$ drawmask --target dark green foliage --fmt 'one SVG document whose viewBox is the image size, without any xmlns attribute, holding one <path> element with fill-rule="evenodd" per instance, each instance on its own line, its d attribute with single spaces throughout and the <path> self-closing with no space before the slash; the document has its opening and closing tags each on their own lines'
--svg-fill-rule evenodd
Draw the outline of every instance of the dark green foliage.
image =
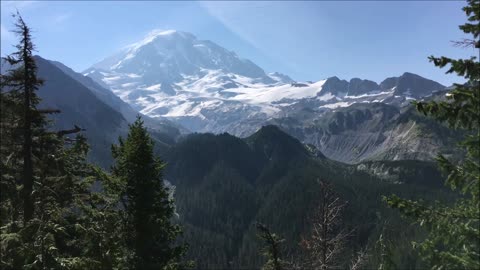
<svg viewBox="0 0 480 270">
<path fill-rule="evenodd" d="M 2 268 L 15 269 L 25 267 L 38 268 L 45 267 L 52 268 L 64 264 L 74 263 L 75 255 L 60 251 L 60 246 L 68 246 L 72 239 L 65 232 L 69 224 L 65 220 L 71 215 L 77 200 L 77 193 L 80 197 L 86 186 L 77 178 L 86 171 L 82 160 L 87 148 L 82 137 L 78 137 L 71 148 L 63 148 L 64 140 L 55 133 L 46 131 L 47 123 L 42 113 L 48 112 L 36 109 L 39 101 L 36 91 L 42 82 L 36 75 L 37 68 L 32 53 L 34 46 L 31 40 L 30 30 L 18 13 L 15 16 L 17 20 L 15 33 L 20 37 L 20 43 L 15 47 L 19 50 L 4 59 L 14 68 L 1 78 L 1 138 L 2 173 L 1 178 L 1 235 L 2 257 Z"/>
<path fill-rule="evenodd" d="M 262 268 L 264 270 L 281 270 L 286 268 L 286 262 L 282 261 L 281 256 L 281 243 L 285 240 L 282 239 L 274 233 L 271 233 L 268 227 L 258 222 L 255 226 L 258 232 L 258 237 L 264 242 L 264 246 L 261 250 L 262 255 L 266 257 L 267 261 Z"/>
<path fill-rule="evenodd" d="M 191 244 L 186 257 L 195 260 L 199 269 L 219 269 L 260 268 L 266 262 L 257 251 L 262 248 L 254 225 L 257 220 L 267 225 L 285 240 L 282 244 L 285 256 L 281 259 L 291 262 L 300 250 L 301 237 L 309 232 L 311 224 L 309 218 L 320 197 L 318 179 L 329 179 L 338 195 L 348 203 L 344 210 L 343 225 L 348 232 L 355 229 L 341 257 L 346 266 L 361 249 L 374 246 L 382 230 L 384 219 L 390 219 L 393 226 L 389 229 L 388 240 L 398 243 L 392 250 L 393 260 L 400 268 L 412 268 L 421 266 L 415 254 L 411 252 L 410 239 L 421 236 L 421 232 L 399 218 L 398 214 L 381 204 L 381 195 L 395 193 L 412 198 L 424 197 L 433 198 L 448 198 L 447 194 L 435 184 L 425 183 L 416 184 L 418 171 L 414 170 L 416 162 L 400 162 L 388 165 L 406 171 L 405 184 L 395 184 L 360 170 L 353 166 L 331 161 L 321 156 L 275 127 L 270 126 L 243 140 L 230 135 L 194 134 L 187 137 L 172 148 L 165 157 L 168 164 L 166 168 L 166 178 L 176 186 L 175 195 L 177 210 L 185 229 L 184 240 Z M 367 268 L 377 267 L 381 252 L 372 252 Z M 425 164 L 426 171 L 434 174 L 430 164 Z"/>
<path fill-rule="evenodd" d="M 35 60 L 31 53 L 34 47 L 30 40 L 30 31 L 18 13 L 17 33 L 20 37 L 19 51 L 6 58 L 11 70 L 1 77 L 0 146 L 1 163 L 0 224 L 1 269 L 124 269 L 130 267 L 136 269 L 174 269 L 180 266 L 177 259 L 184 250 L 183 246 L 173 246 L 180 227 L 170 222 L 175 208 L 161 179 L 162 163 L 152 156 L 153 144 L 139 120 L 132 126 L 131 135 L 115 149 L 114 153 L 118 163 L 114 170 L 114 178 L 86 161 L 89 148 L 85 136 L 68 137 L 83 130 L 75 124 L 73 129 L 50 131 L 52 123 L 46 120 L 45 114 L 60 113 L 58 109 L 38 109 L 39 100 L 36 91 L 41 81 L 37 76 L 37 68 Z M 74 80 L 60 84 L 81 90 Z M 47 62 L 39 60 L 41 66 Z"/>
<path fill-rule="evenodd" d="M 22 191 L 23 211 L 23 221 L 25 226 L 33 217 L 35 205 L 32 196 L 34 180 L 33 175 L 32 153 L 33 149 L 33 136 L 40 132 L 45 124 L 44 116 L 39 113 L 36 109 L 39 100 L 35 92 L 43 82 L 36 76 L 37 67 L 32 55 L 35 48 L 31 40 L 31 30 L 25 23 L 19 13 L 12 16 L 17 18 L 15 34 L 19 36 L 19 44 L 15 46 L 18 50 L 4 59 L 12 66 L 17 66 L 17 68 L 10 70 L 8 75 L 2 77 L 2 89 L 8 90 L 11 98 L 23 101 L 16 103 L 22 107 L 20 116 L 17 120 L 21 123 L 17 128 L 21 137 L 23 161 L 22 168 L 22 181 L 23 187 Z"/>
<path fill-rule="evenodd" d="M 16 32 L 21 37 L 17 52 L 5 59 L 12 67 L 1 79 L 1 142 L 0 147 L 1 161 L 0 240 L 2 251 L 1 269 L 71 269 L 100 268 L 101 260 L 83 244 L 88 243 L 98 234 L 87 220 L 89 214 L 83 211 L 87 205 L 92 205 L 90 193 L 94 179 L 94 168 L 86 162 L 86 156 L 89 148 L 84 137 L 79 135 L 72 139 L 65 135 L 76 133 L 82 129 L 77 128 L 55 132 L 48 130 L 49 124 L 44 115 L 60 112 L 56 109 L 38 109 L 39 99 L 36 92 L 42 81 L 37 76 L 37 67 L 32 54 L 34 47 L 31 41 L 30 31 L 18 13 L 17 16 Z"/>
<path fill-rule="evenodd" d="M 176 268 L 185 249 L 184 247 L 175 245 L 175 240 L 181 232 L 180 227 L 172 222 L 174 211 L 174 205 L 162 180 L 162 174 L 164 163 L 153 155 L 153 142 L 139 117 L 131 126 L 126 140 L 119 138 L 119 144 L 112 146 L 112 153 L 116 163 L 112 168 L 112 176 L 120 181 L 122 188 L 120 195 L 121 202 L 125 212 L 123 235 L 126 239 L 126 247 L 132 254 L 128 259 L 129 269 L 163 269 Z"/>
<path fill-rule="evenodd" d="M 417 109 L 424 114 L 446 123 L 453 128 L 466 130 L 470 132 L 459 146 L 465 149 L 467 153 L 465 158 L 457 163 L 451 161 L 442 155 L 438 156 L 437 160 L 442 170 L 448 175 L 446 185 L 455 190 L 459 191 L 461 196 L 454 204 L 426 203 L 422 200 L 410 200 L 392 196 L 386 199 L 389 206 L 399 209 L 401 213 L 412 218 L 429 231 L 426 239 L 415 244 L 425 261 L 434 269 L 476 269 L 480 268 L 480 126 L 480 64 L 476 57 L 456 60 L 445 57 L 437 58 L 433 56 L 429 58 L 437 67 L 451 66 L 446 73 L 454 73 L 467 79 L 467 83 L 463 85 L 456 84 L 454 90 L 447 94 L 446 100 L 442 101 L 420 102 L 416 103 Z M 475 47 L 480 50 L 480 43 L 478 39 L 480 32 L 480 0 L 468 0 L 468 6 L 464 8 L 469 22 L 459 27 L 464 33 L 473 35 L 473 40 L 463 40 L 462 45 Z"/>
</svg>

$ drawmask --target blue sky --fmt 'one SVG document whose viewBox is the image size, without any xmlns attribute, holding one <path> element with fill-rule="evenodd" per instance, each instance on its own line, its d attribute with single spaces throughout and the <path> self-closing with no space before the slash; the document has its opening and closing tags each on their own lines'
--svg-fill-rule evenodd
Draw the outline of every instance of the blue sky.
<svg viewBox="0 0 480 270">
<path fill-rule="evenodd" d="M 387 77 L 400 75 L 407 70 L 448 85 L 462 80 L 452 75 L 446 75 L 427 60 L 428 55 L 447 56 L 456 58 L 472 56 L 479 53 L 471 49 L 464 49 L 452 46 L 451 41 L 465 37 L 457 27 L 467 20 L 461 8 L 465 5 L 465 1 L 369 1 L 340 1 L 334 2 L 316 1 L 214 2 L 157 2 L 153 1 L 137 2 L 120 1 L 89 2 L 75 1 L 17 2 L 1 1 L 1 56 L 11 52 L 16 38 L 7 30 L 12 29 L 13 21 L 10 15 L 17 8 L 34 31 L 34 41 L 41 56 L 62 62 L 77 71 L 81 71 L 125 46 L 141 39 L 153 29 L 174 29 L 190 32 L 200 39 L 208 39 L 256 63 L 268 72 L 278 71 L 286 74 L 297 80 L 318 80 L 333 76 L 348 80 L 354 77 L 369 79 L 379 82 Z"/>
</svg>

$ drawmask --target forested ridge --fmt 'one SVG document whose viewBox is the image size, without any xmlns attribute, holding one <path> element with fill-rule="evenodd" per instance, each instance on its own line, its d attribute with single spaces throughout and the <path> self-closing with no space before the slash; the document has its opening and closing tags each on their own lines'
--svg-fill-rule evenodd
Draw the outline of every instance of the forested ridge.
<svg viewBox="0 0 480 270">
<path fill-rule="evenodd" d="M 176 140 L 147 127 L 140 114 L 111 146 L 111 151 L 93 159 L 87 159 L 90 150 L 82 121 L 55 125 L 52 119 L 70 109 L 41 106 L 39 94 L 45 81 L 38 73 L 40 61 L 35 57 L 31 29 L 17 11 L 14 33 L 19 37 L 15 52 L 3 58 L 10 68 L 1 72 L 0 151 L 0 269 L 322 269 L 480 269 L 480 65 L 477 58 L 459 59 L 432 56 L 428 59 L 435 65 L 468 80 L 466 84 L 457 84 L 442 98 L 414 102 L 398 122 L 414 120 L 433 130 L 445 141 L 460 140 L 458 145 L 436 158 L 436 162 L 412 160 L 371 160 L 352 165 L 330 160 L 311 144 L 304 144 L 274 125 L 265 125 L 249 137 L 240 138 L 227 134 L 189 134 Z M 464 10 L 468 21 L 459 28 L 472 38 L 457 42 L 461 46 L 480 50 L 480 0 L 469 0 Z M 319 121 L 327 128 L 336 131 L 354 123 L 337 120 L 350 113 L 340 110 Z M 126 120 L 113 107 L 105 106 L 102 111 L 114 114 L 118 121 Z M 356 110 L 353 117 L 364 117 L 365 112 Z M 102 117 L 103 125 L 114 124 Z M 52 81 L 55 75 L 47 74 Z"/>
</svg>

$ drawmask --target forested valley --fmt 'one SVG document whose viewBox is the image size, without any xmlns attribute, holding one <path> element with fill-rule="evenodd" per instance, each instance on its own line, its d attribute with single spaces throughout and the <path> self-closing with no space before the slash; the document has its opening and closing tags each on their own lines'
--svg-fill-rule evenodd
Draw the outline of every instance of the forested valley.
<svg viewBox="0 0 480 270">
<path fill-rule="evenodd" d="M 314 126 L 301 126 L 300 121 L 288 117 L 268 121 L 248 136 L 239 137 L 226 132 L 211 133 L 185 132 L 177 125 L 132 111 L 118 109 L 124 101 L 106 94 L 100 97 L 92 90 L 105 87 L 64 67 L 35 55 L 34 32 L 17 11 L 14 32 L 18 40 L 13 53 L 2 58 L 0 113 L 0 195 L 0 269 L 263 269 L 267 270 L 310 269 L 480 269 L 480 65 L 477 57 L 462 59 L 432 56 L 428 59 L 434 65 L 467 80 L 435 95 L 413 101 L 401 109 L 385 104 L 358 104 L 323 115 L 313 121 L 310 110 L 300 111 Z M 300 140 L 315 132 L 328 133 L 330 141 L 337 143 L 349 131 L 358 132 L 367 125 L 357 123 L 369 123 L 370 127 L 391 131 L 413 122 L 421 142 L 430 140 L 435 160 L 409 158 L 401 159 L 387 158 L 400 154 L 407 156 L 399 145 L 385 150 L 386 143 L 355 150 L 357 154 L 346 163 L 333 159 L 335 147 L 325 147 L 329 157 L 316 145 Z M 460 40 L 457 45 L 480 50 L 480 0 L 469 0 L 464 10 L 468 21 L 458 28 L 472 39 Z M 69 106 L 54 107 L 61 98 Z M 418 156 L 427 156 L 420 148 Z M 382 121 L 375 122 L 379 114 Z"/>
</svg>

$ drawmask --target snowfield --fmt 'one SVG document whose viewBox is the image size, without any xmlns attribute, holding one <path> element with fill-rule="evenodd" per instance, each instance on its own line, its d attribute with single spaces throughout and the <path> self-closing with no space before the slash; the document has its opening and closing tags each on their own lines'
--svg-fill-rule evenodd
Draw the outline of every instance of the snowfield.
<svg viewBox="0 0 480 270">
<path fill-rule="evenodd" d="M 313 98 L 322 90 L 322 86 L 325 82 L 325 80 L 303 87 L 293 87 L 289 84 L 285 84 L 277 86 L 262 86 L 254 88 L 243 88 L 229 89 L 224 91 L 233 93 L 237 94 L 231 100 L 236 100 L 251 104 L 272 104 L 284 100 L 295 100 L 307 98 Z"/>
</svg>

